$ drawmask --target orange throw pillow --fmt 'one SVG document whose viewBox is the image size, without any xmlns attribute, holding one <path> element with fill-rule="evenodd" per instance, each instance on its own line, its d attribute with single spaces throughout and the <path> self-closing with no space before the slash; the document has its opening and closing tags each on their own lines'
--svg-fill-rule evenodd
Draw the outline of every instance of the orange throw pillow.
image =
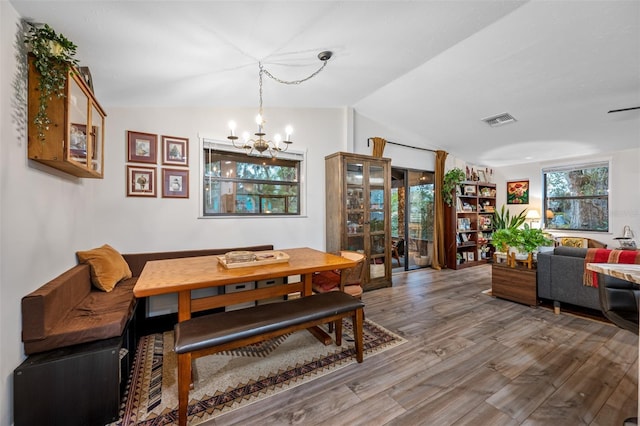
<svg viewBox="0 0 640 426">
<path fill-rule="evenodd" d="M 79 251 L 76 253 L 80 263 L 85 263 L 90 265 L 92 282 L 95 287 L 106 292 L 112 291 L 115 287 L 117 283 L 123 279 L 127 279 L 132 277 L 132 273 L 127 263 L 118 251 L 106 244 L 101 247 L 86 251 Z"/>
</svg>

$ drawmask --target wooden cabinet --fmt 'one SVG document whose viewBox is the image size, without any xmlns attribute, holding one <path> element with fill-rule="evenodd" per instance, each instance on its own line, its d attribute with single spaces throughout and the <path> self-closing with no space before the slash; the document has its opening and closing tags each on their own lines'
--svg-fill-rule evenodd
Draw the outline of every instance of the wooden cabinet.
<svg viewBox="0 0 640 426">
<path fill-rule="evenodd" d="M 49 100 L 47 108 L 48 116 L 51 122 L 43 132 L 43 137 L 40 136 L 38 127 L 34 123 L 34 118 L 38 112 L 40 101 L 39 81 L 41 76 L 34 66 L 35 57 L 29 56 L 28 95 L 28 158 L 78 177 L 91 178 L 103 178 L 103 160 L 105 113 L 78 72 L 70 71 L 67 78 L 64 97 L 53 97 Z"/>
<path fill-rule="evenodd" d="M 447 266 L 451 269 L 457 269 L 484 264 L 491 258 L 492 248 L 490 244 L 493 227 L 492 219 L 495 210 L 496 190 L 496 184 L 472 181 L 467 181 L 460 184 L 453 197 L 454 202 L 452 206 L 445 206 L 445 239 Z"/>
<path fill-rule="evenodd" d="M 60 348 L 28 356 L 14 371 L 13 380 L 14 422 L 15 426 L 48 425 L 80 426 L 87 425 L 104 425 L 118 420 L 120 407 L 137 348 L 137 313 L 128 324 L 122 336 L 109 339 Z"/>
<path fill-rule="evenodd" d="M 497 263 L 492 265 L 492 295 L 501 298 L 533 306 L 537 306 L 536 269 L 530 269 L 523 267 L 511 267 L 504 263 Z"/>
<path fill-rule="evenodd" d="M 364 290 L 391 286 L 391 252 L 390 203 L 391 159 L 339 152 L 325 157 L 326 175 L 326 248 L 328 252 L 336 252 L 340 250 L 349 250 L 364 253 L 367 257 L 369 264 L 365 274 Z"/>
</svg>

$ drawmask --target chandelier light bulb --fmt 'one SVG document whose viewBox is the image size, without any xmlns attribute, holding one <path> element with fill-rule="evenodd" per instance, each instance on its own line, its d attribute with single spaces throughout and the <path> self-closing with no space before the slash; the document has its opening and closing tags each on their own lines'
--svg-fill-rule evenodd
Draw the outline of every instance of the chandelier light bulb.
<svg viewBox="0 0 640 426">
<path fill-rule="evenodd" d="M 292 132 L 293 134 L 293 129 L 289 124 L 285 129 L 286 136 L 285 140 L 288 141 L 290 141 L 291 137 Z"/>
<path fill-rule="evenodd" d="M 282 136 L 278 133 L 274 135 L 274 141 L 276 149 L 279 149 L 280 143 L 282 140 Z"/>
<path fill-rule="evenodd" d="M 229 121 L 228 126 L 230 130 L 230 135 L 233 136 L 235 135 L 236 124 L 235 121 Z"/>
</svg>

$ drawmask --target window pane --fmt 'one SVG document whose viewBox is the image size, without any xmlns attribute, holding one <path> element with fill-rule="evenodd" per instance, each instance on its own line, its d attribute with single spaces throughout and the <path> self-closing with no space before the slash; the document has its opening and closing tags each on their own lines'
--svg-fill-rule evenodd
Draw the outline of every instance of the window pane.
<svg viewBox="0 0 640 426">
<path fill-rule="evenodd" d="M 608 187 L 609 167 L 601 164 L 590 166 L 584 166 L 580 168 L 572 169 L 547 171 L 544 175 L 545 189 L 545 208 L 546 212 L 545 223 L 547 228 L 554 229 L 573 230 L 608 231 Z"/>
<path fill-rule="evenodd" d="M 573 198 L 566 198 L 564 199 L 549 199 L 547 205 L 547 209 L 553 213 L 553 217 L 548 218 L 547 226 L 551 228 L 560 229 L 587 230 L 600 231 L 608 231 L 608 203 L 607 199 L 592 198 L 585 198 L 581 199 Z"/>
<path fill-rule="evenodd" d="M 204 215 L 260 215 L 283 214 L 300 215 L 300 185 L 298 181 L 300 166 L 300 161 L 247 156 L 242 154 L 231 153 L 205 148 L 203 154 L 204 170 L 203 193 L 203 209 Z"/>
</svg>

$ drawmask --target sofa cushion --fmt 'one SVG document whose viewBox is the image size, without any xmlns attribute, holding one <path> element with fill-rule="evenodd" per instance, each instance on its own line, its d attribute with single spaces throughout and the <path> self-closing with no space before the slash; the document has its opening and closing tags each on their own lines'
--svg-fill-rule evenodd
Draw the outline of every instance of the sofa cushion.
<svg viewBox="0 0 640 426">
<path fill-rule="evenodd" d="M 582 248 L 588 248 L 588 239 L 586 238 L 570 237 L 562 237 L 560 238 L 559 239 L 559 244 L 562 246 Z"/>
<path fill-rule="evenodd" d="M 25 354 L 29 355 L 35 353 L 47 351 L 52 349 L 120 336 L 123 332 L 128 321 L 132 316 L 137 301 L 131 293 L 136 280 L 129 279 L 123 281 L 109 293 L 95 289 L 91 291 L 53 327 L 49 327 L 49 332 L 44 338 L 37 340 L 26 340 L 23 335 Z"/>
<path fill-rule="evenodd" d="M 583 259 L 585 258 L 587 252 L 587 248 L 582 248 L 566 246 L 559 246 L 554 249 L 554 254 L 557 255 L 564 256 L 575 257 Z"/>
<path fill-rule="evenodd" d="M 89 265 L 76 265 L 34 291 L 23 297 L 21 302 L 22 312 L 22 340 L 27 341 L 44 339 L 50 332 L 68 313 L 72 309 L 86 297 L 91 292 L 90 269 Z"/>
<path fill-rule="evenodd" d="M 131 271 L 127 263 L 119 252 L 110 246 L 106 244 L 101 247 L 85 251 L 79 251 L 76 253 L 78 258 L 81 263 L 88 263 L 91 267 L 91 275 L 92 283 L 99 289 L 108 292 L 112 291 L 118 282 L 132 277 Z"/>
</svg>

